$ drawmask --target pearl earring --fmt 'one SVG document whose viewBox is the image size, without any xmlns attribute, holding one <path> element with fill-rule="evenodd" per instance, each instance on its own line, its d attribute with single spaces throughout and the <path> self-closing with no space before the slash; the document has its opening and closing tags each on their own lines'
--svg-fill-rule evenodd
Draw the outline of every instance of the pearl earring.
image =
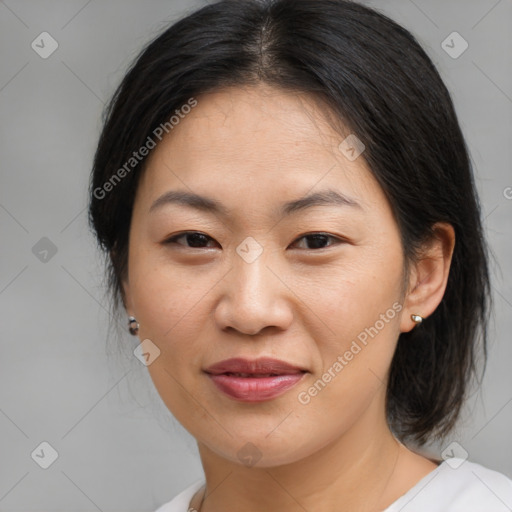
<svg viewBox="0 0 512 512">
<path fill-rule="evenodd" d="M 129 326 L 129 330 L 130 334 L 134 335 L 134 336 L 138 334 L 139 328 L 139 324 L 134 316 L 129 316 L 128 322 Z"/>
<path fill-rule="evenodd" d="M 411 318 L 415 323 L 419 325 L 423 321 L 423 317 L 419 315 L 413 314 L 412 313 Z"/>
</svg>

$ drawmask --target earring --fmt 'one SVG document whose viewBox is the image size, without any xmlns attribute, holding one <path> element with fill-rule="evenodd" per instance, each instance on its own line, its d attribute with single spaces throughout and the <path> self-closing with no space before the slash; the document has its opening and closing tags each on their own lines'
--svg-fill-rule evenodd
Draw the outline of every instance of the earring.
<svg viewBox="0 0 512 512">
<path fill-rule="evenodd" d="M 412 313 L 411 318 L 415 323 L 419 325 L 423 320 L 423 319 L 424 318 L 419 315 L 413 314 Z"/>
<path fill-rule="evenodd" d="M 129 316 L 128 325 L 129 323 L 129 330 L 130 334 L 134 335 L 134 336 L 138 334 L 139 328 L 139 324 L 134 316 Z"/>
</svg>

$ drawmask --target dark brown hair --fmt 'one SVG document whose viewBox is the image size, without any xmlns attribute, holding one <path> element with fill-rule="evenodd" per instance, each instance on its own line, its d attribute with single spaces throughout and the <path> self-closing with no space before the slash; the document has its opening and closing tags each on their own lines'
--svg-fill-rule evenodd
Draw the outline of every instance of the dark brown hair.
<svg viewBox="0 0 512 512">
<path fill-rule="evenodd" d="M 467 150 L 450 95 L 431 60 L 409 32 L 379 12 L 353 2 L 340 0 L 224 0 L 201 8 L 169 27 L 144 49 L 123 80 L 109 104 L 91 175 L 89 221 L 107 258 L 109 287 L 117 309 L 122 299 L 121 279 L 127 271 L 128 239 L 134 197 L 145 159 L 136 165 L 106 193 L 104 186 L 161 125 L 190 98 L 229 86 L 265 83 L 288 91 L 305 92 L 322 101 L 326 108 L 367 146 L 363 156 L 389 200 L 400 230 L 405 260 L 413 261 L 422 242 L 433 234 L 431 227 L 437 222 L 448 222 L 455 228 L 456 242 L 446 292 L 438 308 L 421 326 L 400 335 L 390 371 L 387 398 L 388 423 L 400 439 L 411 439 L 420 444 L 449 432 L 455 424 L 479 360 L 486 365 L 487 315 L 490 303 L 487 252 L 480 219 L 480 209 Z"/>
</svg>

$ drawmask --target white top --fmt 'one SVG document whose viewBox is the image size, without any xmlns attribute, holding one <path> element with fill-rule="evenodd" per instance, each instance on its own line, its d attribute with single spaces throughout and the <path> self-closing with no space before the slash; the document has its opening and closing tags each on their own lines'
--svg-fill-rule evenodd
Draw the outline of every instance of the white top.
<svg viewBox="0 0 512 512">
<path fill-rule="evenodd" d="M 438 467 L 423 478 L 407 492 L 382 512 L 510 512 L 512 508 L 512 480 L 503 474 L 463 459 L 451 458 L 441 463 Z M 184 490 L 172 500 L 158 508 L 155 512 L 189 512 L 190 501 L 195 493 L 205 484 L 204 480 L 198 480 Z"/>
</svg>

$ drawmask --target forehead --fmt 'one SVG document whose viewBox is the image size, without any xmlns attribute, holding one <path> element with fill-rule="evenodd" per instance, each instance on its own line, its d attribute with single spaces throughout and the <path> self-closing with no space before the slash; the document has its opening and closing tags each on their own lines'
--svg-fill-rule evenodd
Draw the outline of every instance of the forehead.
<svg viewBox="0 0 512 512">
<path fill-rule="evenodd" d="M 288 161 L 299 160 L 314 147 L 322 146 L 326 149 L 330 148 L 340 137 L 326 121 L 322 108 L 313 98 L 303 94 L 287 92 L 264 85 L 247 87 L 234 87 L 200 96 L 196 107 L 180 121 L 179 125 L 171 132 L 159 149 L 167 145 L 174 148 L 183 143 L 194 151 L 193 157 L 205 152 L 213 156 L 231 158 L 240 154 L 255 157 L 251 160 L 265 161 L 286 155 Z M 260 152 L 264 146 L 265 152 Z"/>
<path fill-rule="evenodd" d="M 313 191 L 315 187 L 336 188 L 347 195 L 360 197 L 362 202 L 375 203 L 386 199 L 362 156 L 351 162 L 338 146 L 350 132 L 341 133 L 329 123 L 320 104 L 305 94 L 293 93 L 261 85 L 256 87 L 235 87 L 199 96 L 195 107 L 179 121 L 150 154 L 140 185 L 148 200 L 166 188 L 189 188 L 196 192 L 212 192 L 224 196 L 235 191 L 239 201 L 256 201 L 266 197 L 282 201 L 284 196 L 297 196 Z"/>
</svg>

